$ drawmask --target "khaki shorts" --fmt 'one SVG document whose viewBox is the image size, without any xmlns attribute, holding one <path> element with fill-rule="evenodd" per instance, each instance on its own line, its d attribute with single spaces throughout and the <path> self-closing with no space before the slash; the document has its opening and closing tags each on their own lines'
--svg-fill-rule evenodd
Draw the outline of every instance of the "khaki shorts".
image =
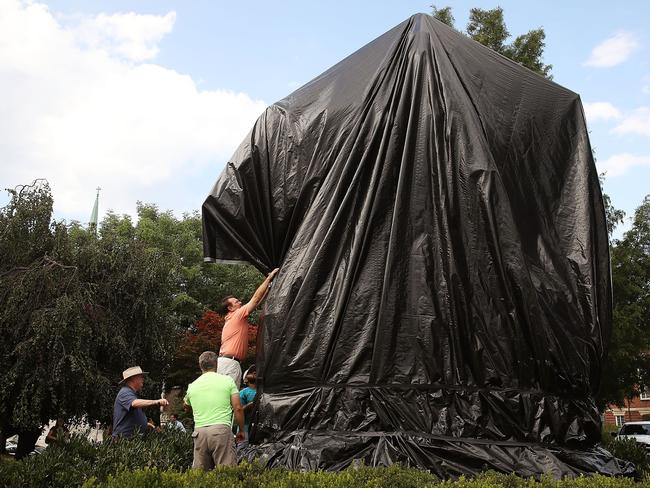
<svg viewBox="0 0 650 488">
<path fill-rule="evenodd" d="M 241 385 L 242 373 L 241 366 L 239 362 L 233 359 L 224 357 L 219 357 L 217 364 L 217 373 L 226 375 L 231 377 L 235 383 L 238 390 L 239 390 Z"/>
<path fill-rule="evenodd" d="M 197 428 L 192 434 L 194 443 L 193 462 L 192 467 L 202 469 L 206 471 L 213 469 L 217 465 L 237 465 L 237 460 L 235 446 L 235 439 L 232 432 L 231 427 L 227 425 L 219 424 Z"/>
</svg>

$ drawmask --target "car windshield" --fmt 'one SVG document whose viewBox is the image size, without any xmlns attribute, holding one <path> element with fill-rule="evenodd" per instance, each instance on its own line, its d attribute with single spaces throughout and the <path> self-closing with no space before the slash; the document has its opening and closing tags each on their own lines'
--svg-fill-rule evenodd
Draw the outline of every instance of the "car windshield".
<svg viewBox="0 0 650 488">
<path fill-rule="evenodd" d="M 650 435 L 650 424 L 628 424 L 623 426 L 620 432 L 620 435 Z"/>
</svg>

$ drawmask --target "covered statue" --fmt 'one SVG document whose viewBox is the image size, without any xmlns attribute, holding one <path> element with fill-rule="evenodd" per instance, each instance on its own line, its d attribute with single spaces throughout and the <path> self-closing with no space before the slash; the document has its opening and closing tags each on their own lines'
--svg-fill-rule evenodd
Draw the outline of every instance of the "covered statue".
<svg viewBox="0 0 650 488">
<path fill-rule="evenodd" d="M 611 292 L 607 232 L 603 202 L 579 96 L 479 44 L 422 13 L 406 20 L 266 110 L 227 164 L 203 206 L 204 252 L 208 260 L 250 262 L 262 272 L 281 268 L 267 299 L 258 340 L 258 395 L 250 446 L 244 456 L 299 469 L 339 469 L 360 461 L 368 465 L 402 464 L 424 468 L 446 478 L 490 469 L 533 476 L 545 472 L 558 476 L 595 472 L 618 475 L 631 469 L 600 448 L 601 422 L 594 400 L 611 331 Z"/>
</svg>

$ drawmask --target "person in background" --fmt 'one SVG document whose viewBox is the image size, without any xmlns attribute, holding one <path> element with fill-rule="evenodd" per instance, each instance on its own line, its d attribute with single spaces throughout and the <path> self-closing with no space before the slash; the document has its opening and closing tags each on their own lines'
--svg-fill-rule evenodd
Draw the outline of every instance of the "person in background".
<svg viewBox="0 0 650 488">
<path fill-rule="evenodd" d="M 147 420 L 147 427 L 149 431 L 156 432 L 160 432 L 160 427 L 156 425 L 155 421 L 150 417 L 148 417 Z"/>
<path fill-rule="evenodd" d="M 177 415 L 175 414 L 170 414 L 169 428 L 181 431 L 182 432 L 186 432 L 186 430 L 184 426 L 180 420 L 179 420 Z"/>
<path fill-rule="evenodd" d="M 258 306 L 262 302 L 266 295 L 273 279 L 279 270 L 276 268 L 267 275 L 267 277 L 255 292 L 249 302 L 244 304 L 234 296 L 228 296 L 222 299 L 218 313 L 224 316 L 225 322 L 222 332 L 217 372 L 231 377 L 239 390 L 242 377 L 241 362 L 245 359 L 248 346 L 248 330 L 249 326 L 248 317 Z"/>
<path fill-rule="evenodd" d="M 192 412 L 195 425 L 192 435 L 194 443 L 193 460 L 192 467 L 208 471 L 219 465 L 235 465 L 237 461 L 234 438 L 231 429 L 233 412 L 240 430 L 237 435 L 237 441 L 244 441 L 244 416 L 240 401 L 239 391 L 231 377 L 217 373 L 218 355 L 211 351 L 204 351 L 199 358 L 199 365 L 202 372 L 201 376 L 189 385 L 184 400 L 185 409 Z"/>
<path fill-rule="evenodd" d="M 64 439 L 69 433 L 68 429 L 65 425 L 63 418 L 57 418 L 55 423 L 49 430 L 45 439 L 46 444 L 50 445 L 58 443 Z"/>
<path fill-rule="evenodd" d="M 136 432 L 146 433 L 148 426 L 147 418 L 141 409 L 152 406 L 167 406 L 169 402 L 165 399 L 146 400 L 138 398 L 137 393 L 142 390 L 144 383 L 144 375 L 149 374 L 143 371 L 138 365 L 127 369 L 123 373 L 123 379 L 119 382 L 123 385 L 117 395 L 114 404 L 112 437 L 114 439 L 118 437 L 130 437 Z"/>
<path fill-rule="evenodd" d="M 243 408 L 245 417 L 244 426 L 244 430 L 247 442 L 248 437 L 252 412 L 256 395 L 256 372 L 254 364 L 247 371 L 244 380 L 246 387 L 240 391 L 240 402 Z"/>
</svg>

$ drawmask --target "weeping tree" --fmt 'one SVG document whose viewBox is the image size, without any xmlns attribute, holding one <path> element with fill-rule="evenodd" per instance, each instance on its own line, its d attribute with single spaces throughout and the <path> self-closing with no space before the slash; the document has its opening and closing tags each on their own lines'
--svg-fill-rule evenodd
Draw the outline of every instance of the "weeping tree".
<svg viewBox="0 0 650 488">
<path fill-rule="evenodd" d="M 0 432 L 6 436 L 19 432 L 26 439 L 28 452 L 43 424 L 56 417 L 109 421 L 120 372 L 128 366 L 138 364 L 152 373 L 145 387 L 145 395 L 158 395 L 162 378 L 193 378 L 196 368 L 195 359 L 185 365 L 174 358 L 179 340 L 198 333 L 199 319 L 216 307 L 221 296 L 233 294 L 245 299 L 250 297 L 262 279 L 261 273 L 249 266 L 210 265 L 203 262 L 201 217 L 195 212 L 177 218 L 170 212 L 162 212 L 153 204 L 137 203 L 137 224 L 128 216 L 109 212 L 99 225 L 98 232 L 86 229 L 78 223 L 67 224 L 53 219 L 53 198 L 46 180 L 8 190 L 9 204 L 0 210 Z"/>
<path fill-rule="evenodd" d="M 19 452 L 30 452 L 42 425 L 57 417 L 107 421 L 110 417 L 117 382 L 123 369 L 137 363 L 152 372 L 151 379 L 160 378 L 171 359 L 177 334 L 174 316 L 170 312 L 173 304 L 178 263 L 169 253 L 148 246 L 122 218 L 117 226 L 111 221 L 103 222 L 98 236 L 76 224 L 69 225 L 52 219 L 53 197 L 46 181 L 38 181 L 9 190 L 10 201 L 0 212 L 0 427 L 3 436 L 20 433 Z"/>
</svg>

